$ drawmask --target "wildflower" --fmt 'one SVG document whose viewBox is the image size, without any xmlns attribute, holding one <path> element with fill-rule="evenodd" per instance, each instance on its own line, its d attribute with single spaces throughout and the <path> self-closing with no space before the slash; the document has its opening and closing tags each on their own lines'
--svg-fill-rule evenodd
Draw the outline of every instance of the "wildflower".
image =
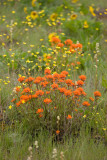
<svg viewBox="0 0 107 160">
<path fill-rule="evenodd" d="M 31 98 L 37 98 L 38 97 L 37 94 L 35 94 L 31 96 L 33 97 Z"/>
<path fill-rule="evenodd" d="M 74 91 L 73 90 L 73 94 L 76 96 L 77 96 L 81 95 L 80 91 L 78 89 Z"/>
<path fill-rule="evenodd" d="M 60 159 L 63 160 L 64 160 L 64 152 L 62 150 L 60 153 Z"/>
<path fill-rule="evenodd" d="M 24 80 L 26 78 L 24 77 L 19 77 L 18 80 L 21 84 Z"/>
<path fill-rule="evenodd" d="M 84 115 L 83 118 L 86 118 L 86 115 Z"/>
<path fill-rule="evenodd" d="M 68 74 L 68 72 L 66 71 L 62 71 L 61 74 L 69 75 Z"/>
<path fill-rule="evenodd" d="M 92 101 L 93 101 L 95 100 L 91 97 L 88 98 Z"/>
<path fill-rule="evenodd" d="M 87 101 L 85 101 L 81 104 L 84 106 L 90 106 L 90 103 Z"/>
<path fill-rule="evenodd" d="M 70 17 L 71 20 L 75 20 L 77 17 L 77 15 L 76 14 L 72 14 Z"/>
<path fill-rule="evenodd" d="M 65 44 L 69 46 L 72 45 L 72 40 L 68 39 L 65 41 Z"/>
<path fill-rule="evenodd" d="M 19 107 L 21 103 L 21 101 L 20 101 L 16 103 L 16 107 Z"/>
<path fill-rule="evenodd" d="M 9 107 L 10 111 L 12 108 L 11 104 Z"/>
<path fill-rule="evenodd" d="M 43 108 L 42 110 L 41 108 L 37 110 L 36 113 L 38 114 L 43 112 Z"/>
<path fill-rule="evenodd" d="M 15 89 L 17 93 L 18 92 L 20 91 L 20 87 L 16 87 Z"/>
<path fill-rule="evenodd" d="M 47 75 L 46 78 L 50 80 L 54 79 L 53 78 L 53 76 L 51 75 Z"/>
<path fill-rule="evenodd" d="M 58 45 L 57 46 L 61 48 L 65 45 L 62 43 L 58 43 Z"/>
<path fill-rule="evenodd" d="M 73 116 L 69 115 L 68 114 L 67 119 L 72 119 L 72 117 Z"/>
<path fill-rule="evenodd" d="M 47 68 L 48 69 L 45 69 L 44 73 L 50 75 L 51 74 L 51 70 Z"/>
<path fill-rule="evenodd" d="M 85 75 L 82 75 L 78 77 L 83 81 L 87 80 L 86 79 L 86 76 Z"/>
<path fill-rule="evenodd" d="M 35 141 L 34 144 L 36 148 L 37 150 L 39 146 L 38 145 L 38 141 Z"/>
<path fill-rule="evenodd" d="M 94 12 L 94 8 L 91 6 L 89 6 L 89 10 L 93 16 L 97 16 L 96 15 Z"/>
<path fill-rule="evenodd" d="M 34 82 L 35 84 L 39 84 L 40 82 L 40 80 L 39 79 L 35 79 Z"/>
<path fill-rule="evenodd" d="M 32 77 L 30 77 L 26 79 L 25 82 L 31 82 L 35 79 Z"/>
<path fill-rule="evenodd" d="M 12 102 L 16 101 L 16 98 L 15 98 L 10 101 Z"/>
<path fill-rule="evenodd" d="M 31 17 L 34 21 L 37 17 L 38 19 L 38 13 L 36 11 L 32 11 L 31 13 Z"/>
<path fill-rule="evenodd" d="M 100 97 L 101 95 L 102 94 L 98 91 L 95 91 L 94 94 L 95 97 Z"/>
<path fill-rule="evenodd" d="M 58 88 L 58 84 L 54 83 L 50 86 L 54 89 L 57 89 Z"/>
<path fill-rule="evenodd" d="M 58 15 L 59 14 L 53 13 L 50 17 L 51 21 L 55 21 Z"/>
<path fill-rule="evenodd" d="M 62 87 L 64 88 L 58 88 L 58 90 L 62 93 L 64 93 L 66 90 L 66 88 Z"/>
<path fill-rule="evenodd" d="M 59 130 L 56 130 L 56 131 L 57 136 L 60 132 Z"/>
<path fill-rule="evenodd" d="M 81 86 L 85 83 L 81 80 L 78 80 L 77 83 L 80 87 Z"/>
<path fill-rule="evenodd" d="M 50 92 L 51 91 L 46 91 L 46 94 L 49 94 Z"/>
<path fill-rule="evenodd" d="M 64 94 L 67 96 L 71 96 L 72 94 L 71 90 L 65 90 Z"/>
<path fill-rule="evenodd" d="M 55 148 L 54 147 L 53 152 L 52 158 L 54 158 L 54 160 L 57 156 L 57 149 Z"/>
<path fill-rule="evenodd" d="M 31 91 L 32 90 L 28 87 L 29 88 L 26 88 L 22 91 L 26 93 L 27 93 Z"/>
<path fill-rule="evenodd" d="M 64 80 L 66 77 L 66 75 L 62 73 L 59 75 L 60 78 Z"/>
<path fill-rule="evenodd" d="M 58 73 L 54 73 L 53 76 L 54 79 L 58 79 L 59 78 L 59 74 Z"/>
<path fill-rule="evenodd" d="M 89 26 L 87 22 L 88 21 L 84 21 L 84 28 L 89 28 Z"/>
<path fill-rule="evenodd" d="M 61 42 L 61 40 L 57 37 L 52 37 L 51 42 L 55 44 L 57 44 Z"/>
<path fill-rule="evenodd" d="M 37 96 L 42 96 L 44 93 L 45 92 L 41 90 L 37 90 L 36 93 Z"/>
<path fill-rule="evenodd" d="M 67 79 L 65 82 L 68 86 L 72 86 L 72 82 L 73 83 L 71 79 Z"/>
<path fill-rule="evenodd" d="M 35 1 L 36 3 L 36 0 L 32 0 L 32 6 L 35 7 L 36 6 Z"/>
<path fill-rule="evenodd" d="M 53 32 L 54 33 L 50 33 L 48 37 L 50 42 L 51 42 L 53 37 L 57 37 L 58 39 L 57 33 Z"/>
<path fill-rule="evenodd" d="M 45 100 L 44 98 L 44 103 L 48 104 L 52 102 L 52 100 L 48 98 L 46 98 Z"/>
</svg>

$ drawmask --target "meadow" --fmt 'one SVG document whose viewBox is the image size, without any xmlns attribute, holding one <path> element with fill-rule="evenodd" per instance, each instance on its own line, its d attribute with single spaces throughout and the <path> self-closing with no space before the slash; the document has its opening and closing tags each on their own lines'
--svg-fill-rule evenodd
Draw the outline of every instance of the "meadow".
<svg viewBox="0 0 107 160">
<path fill-rule="evenodd" d="M 91 1 L 83 0 L 45 0 L 1 0 L 0 3 L 0 160 L 69 160 L 107 160 L 107 21 L 107 7 L 106 0 L 89 0 Z"/>
</svg>

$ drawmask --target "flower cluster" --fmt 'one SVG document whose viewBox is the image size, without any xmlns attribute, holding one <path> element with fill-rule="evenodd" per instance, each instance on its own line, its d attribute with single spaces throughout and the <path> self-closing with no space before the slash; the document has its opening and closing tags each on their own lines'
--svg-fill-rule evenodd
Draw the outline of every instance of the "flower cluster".
<svg viewBox="0 0 107 160">
<path fill-rule="evenodd" d="M 86 77 L 85 75 L 80 75 L 78 80 L 76 81 L 67 78 L 67 77 L 69 73 L 67 71 L 63 71 L 59 74 L 56 72 L 52 74 L 51 75 L 51 70 L 47 68 L 44 72 L 45 75 L 43 77 L 39 76 L 35 78 L 33 77 L 26 77 L 28 78 L 23 77 L 19 77 L 18 80 L 20 82 L 20 86 L 19 86 L 14 89 L 15 91 L 13 94 L 13 98 L 11 102 L 14 103 L 14 106 L 17 107 L 17 110 L 23 112 L 22 114 L 25 114 L 26 112 L 30 113 L 30 110 L 33 110 L 33 114 L 32 116 L 36 118 L 35 121 L 42 121 L 42 126 L 46 127 L 50 120 L 50 122 L 52 127 L 51 129 L 52 133 L 55 132 L 57 136 L 58 135 L 62 133 L 60 132 L 66 132 L 66 127 L 69 127 L 69 125 L 73 126 L 72 121 L 73 121 L 77 120 L 78 122 L 82 120 L 84 116 L 84 111 L 88 110 L 92 111 L 95 100 L 91 97 L 88 98 L 86 93 L 83 87 L 84 87 L 85 83 Z M 100 98 L 101 94 L 99 91 L 94 91 L 94 96 L 98 98 L 99 96 Z M 55 125 L 53 119 L 56 119 L 56 126 L 53 125 Z M 59 117 L 60 114 L 60 120 L 56 117 Z M 49 129 L 50 131 L 50 125 L 48 125 Z M 63 125 L 64 129 L 61 129 Z"/>
</svg>

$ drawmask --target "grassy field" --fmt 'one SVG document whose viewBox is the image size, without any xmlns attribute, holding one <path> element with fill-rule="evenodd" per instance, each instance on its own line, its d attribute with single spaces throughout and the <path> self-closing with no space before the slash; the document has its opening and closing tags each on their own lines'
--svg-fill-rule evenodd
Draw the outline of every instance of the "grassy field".
<svg viewBox="0 0 107 160">
<path fill-rule="evenodd" d="M 107 154 L 107 78 L 107 25 L 106 21 L 107 17 L 107 7 L 106 0 L 99 1 L 93 0 L 88 1 L 86 0 L 45 0 L 1 0 L 0 3 L 0 160 L 49 160 L 53 159 L 58 160 L 107 160 Z"/>
</svg>

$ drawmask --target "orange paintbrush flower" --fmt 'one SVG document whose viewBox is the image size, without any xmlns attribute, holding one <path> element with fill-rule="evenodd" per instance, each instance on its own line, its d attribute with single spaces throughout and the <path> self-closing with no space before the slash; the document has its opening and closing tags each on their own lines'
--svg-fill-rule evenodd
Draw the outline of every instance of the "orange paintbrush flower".
<svg viewBox="0 0 107 160">
<path fill-rule="evenodd" d="M 52 102 L 52 100 L 48 98 L 46 98 L 45 100 L 44 98 L 44 103 L 48 104 Z"/>
<path fill-rule="evenodd" d="M 100 97 L 101 95 L 102 94 L 98 91 L 95 91 L 94 94 L 95 97 Z"/>
</svg>

